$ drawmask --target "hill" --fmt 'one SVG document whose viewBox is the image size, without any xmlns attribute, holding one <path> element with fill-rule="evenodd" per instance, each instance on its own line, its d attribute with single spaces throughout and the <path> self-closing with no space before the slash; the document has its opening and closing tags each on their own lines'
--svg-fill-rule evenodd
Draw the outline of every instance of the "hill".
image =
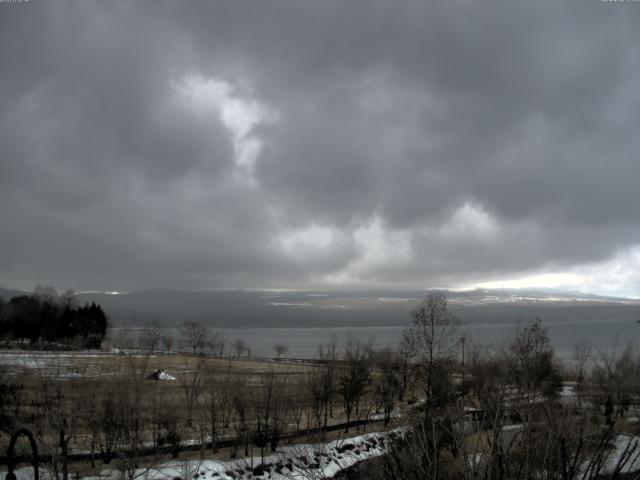
<svg viewBox="0 0 640 480">
<path fill-rule="evenodd" d="M 389 326 L 406 325 L 410 320 L 410 313 L 424 293 L 417 291 L 391 292 L 386 291 L 300 292 L 146 290 L 122 294 L 102 293 L 85 293 L 77 295 L 80 303 L 94 301 L 103 306 L 110 315 L 114 325 L 139 325 L 153 320 L 168 326 L 179 324 L 186 319 L 221 327 L 286 327 L 349 326 Z M 474 290 L 465 292 L 447 291 L 451 311 L 466 323 L 507 323 L 541 317 L 546 322 L 607 319 L 635 321 L 640 302 L 630 299 L 552 291 L 526 290 Z"/>
<path fill-rule="evenodd" d="M 139 326 L 155 320 L 163 326 L 177 326 L 186 319 L 221 327 L 289 327 L 390 326 L 407 325 L 410 320 L 410 312 L 424 295 L 421 291 L 311 291 L 290 292 L 246 291 L 188 291 L 169 289 L 156 289 L 114 294 L 110 292 L 81 292 L 76 295 L 78 304 L 94 302 L 104 307 L 114 326 Z M 639 300 L 551 290 L 500 289 L 492 290 L 447 291 L 450 310 L 465 323 L 509 323 L 541 317 L 547 323 L 568 321 L 621 320 L 634 321 L 638 319 L 640 304 Z M 0 288 L 0 296 L 7 302 L 11 297 L 27 294 L 23 291 Z"/>
</svg>

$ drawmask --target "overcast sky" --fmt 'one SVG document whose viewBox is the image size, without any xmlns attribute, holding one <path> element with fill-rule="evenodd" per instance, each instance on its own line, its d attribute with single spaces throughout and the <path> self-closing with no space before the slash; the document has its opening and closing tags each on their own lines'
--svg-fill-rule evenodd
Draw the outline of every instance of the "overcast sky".
<svg viewBox="0 0 640 480">
<path fill-rule="evenodd" d="M 479 285 L 556 287 L 640 297 L 640 2 L 564 1 L 274 1 L 32 1 L 0 4 L 0 286 L 31 289 L 38 281 L 61 288 L 123 290 L 157 287 L 194 288 L 461 288 Z"/>
</svg>

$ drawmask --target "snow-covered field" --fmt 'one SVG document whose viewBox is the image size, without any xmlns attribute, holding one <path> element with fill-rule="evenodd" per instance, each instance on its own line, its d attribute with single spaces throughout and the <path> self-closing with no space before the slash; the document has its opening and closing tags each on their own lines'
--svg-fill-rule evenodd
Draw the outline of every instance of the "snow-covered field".
<svg viewBox="0 0 640 480">
<path fill-rule="evenodd" d="M 276 453 L 262 458 L 254 456 L 233 461 L 207 460 L 200 461 L 196 460 L 173 461 L 152 468 L 135 470 L 134 477 L 141 480 L 234 480 L 259 478 L 282 479 L 316 479 L 331 478 L 341 471 L 364 461 L 383 455 L 391 441 L 405 434 L 403 427 L 386 432 L 376 432 L 333 441 L 325 444 L 301 444 L 283 447 Z M 98 476 L 87 477 L 83 480 L 123 480 L 123 472 L 111 469 L 102 471 Z M 18 480 L 31 480 L 33 476 L 33 468 L 25 467 L 15 471 Z M 52 480 L 52 476 L 48 472 L 41 469 L 40 478 L 44 480 Z M 6 480 L 4 471 L 0 476 L 0 480 Z"/>
<path fill-rule="evenodd" d="M 36 351 L 0 350 L 0 368 L 4 368 L 9 374 L 19 375 L 26 371 L 39 374 L 64 378 L 79 377 L 93 377 L 108 376 L 114 373 L 108 362 L 118 358 L 118 351 L 109 352 L 99 351 L 57 352 Z M 157 358 L 154 354 L 147 358 Z"/>
<path fill-rule="evenodd" d="M 627 473 L 640 472 L 640 437 L 626 434 L 619 434 L 616 438 L 612 449 L 602 469 L 602 473 L 607 474 L 612 474 L 615 472 L 628 474 Z"/>
</svg>

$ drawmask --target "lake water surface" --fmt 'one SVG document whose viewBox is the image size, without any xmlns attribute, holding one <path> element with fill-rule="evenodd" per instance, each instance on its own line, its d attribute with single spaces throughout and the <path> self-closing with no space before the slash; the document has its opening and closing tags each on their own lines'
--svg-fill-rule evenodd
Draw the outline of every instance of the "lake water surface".
<svg viewBox="0 0 640 480">
<path fill-rule="evenodd" d="M 350 338 L 364 342 L 370 341 L 377 347 L 396 345 L 399 340 L 404 327 L 391 327 L 342 327 L 320 328 L 220 328 L 215 330 L 224 333 L 229 346 L 235 339 L 241 339 L 251 347 L 252 355 L 268 357 L 273 355 L 272 346 L 277 343 L 287 345 L 289 357 L 311 357 L 316 353 L 319 345 L 335 340 L 340 345 L 344 345 Z M 594 351 L 611 352 L 615 347 L 619 351 L 628 345 L 640 339 L 640 324 L 629 320 L 604 320 L 600 321 L 586 321 L 564 322 L 543 324 L 548 330 L 551 342 L 559 357 L 571 360 L 576 342 L 585 341 L 591 345 Z M 496 345 L 506 343 L 511 339 L 518 328 L 527 324 L 511 323 L 507 324 L 486 324 L 460 325 L 458 337 L 467 336 L 467 349 L 471 343 Z M 135 336 L 140 329 L 114 328 L 114 336 L 120 335 Z M 179 329 L 172 328 L 165 331 L 176 338 L 176 345 L 179 337 Z"/>
</svg>

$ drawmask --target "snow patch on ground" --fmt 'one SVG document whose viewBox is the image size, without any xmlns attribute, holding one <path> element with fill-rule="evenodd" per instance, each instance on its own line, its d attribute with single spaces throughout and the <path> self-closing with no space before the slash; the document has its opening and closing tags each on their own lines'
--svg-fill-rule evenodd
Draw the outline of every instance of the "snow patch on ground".
<svg viewBox="0 0 640 480">
<path fill-rule="evenodd" d="M 575 385 L 565 384 L 564 384 L 558 394 L 562 397 L 575 397 L 577 394 Z"/>
<path fill-rule="evenodd" d="M 283 447 L 276 453 L 262 458 L 254 456 L 233 461 L 209 460 L 199 461 L 195 460 L 173 461 L 148 469 L 139 469 L 135 471 L 134 478 L 144 480 L 172 480 L 176 479 L 187 480 L 230 480 L 267 479 L 281 480 L 323 478 L 331 478 L 341 471 L 364 461 L 383 455 L 390 444 L 405 434 L 407 428 L 398 428 L 390 431 L 370 433 L 321 444 L 302 444 Z M 84 478 L 83 480 L 121 480 L 123 472 L 116 470 L 102 470 L 98 476 Z M 25 467 L 15 471 L 18 480 L 31 480 L 33 476 L 33 468 Z M 53 477 L 41 469 L 40 479 L 48 480 Z M 5 473 L 0 473 L 0 480 L 5 480 Z"/>
<path fill-rule="evenodd" d="M 604 465 L 601 473 L 610 474 L 614 472 L 621 465 L 620 473 L 630 473 L 640 471 L 640 437 L 626 434 L 618 434 L 615 440 L 612 451 L 610 452 Z"/>
<path fill-rule="evenodd" d="M 162 381 L 175 381 L 176 377 L 173 376 L 168 373 L 163 369 L 158 369 L 160 370 L 157 370 L 147 377 L 147 379 L 151 380 Z"/>
</svg>

